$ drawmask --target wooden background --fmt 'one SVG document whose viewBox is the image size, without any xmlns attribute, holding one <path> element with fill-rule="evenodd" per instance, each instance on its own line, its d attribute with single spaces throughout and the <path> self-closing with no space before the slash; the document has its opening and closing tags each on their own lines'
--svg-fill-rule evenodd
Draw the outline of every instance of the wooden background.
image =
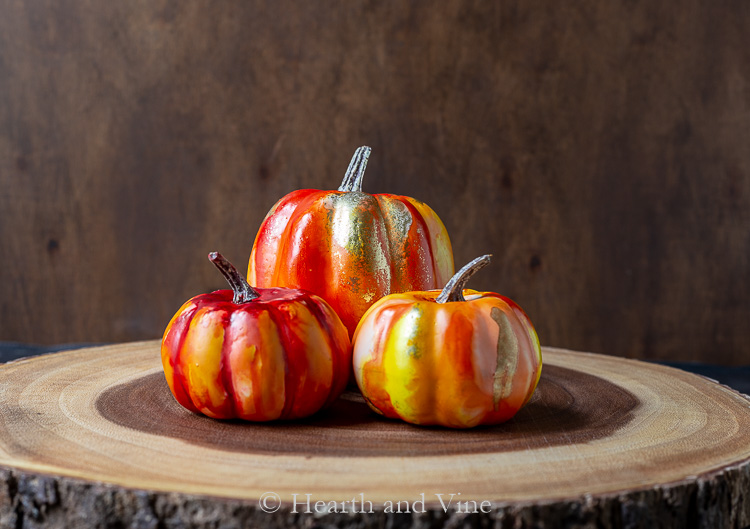
<svg viewBox="0 0 750 529">
<path fill-rule="evenodd" d="M 0 340 L 42 343 L 125 341 L 160 337 L 169 318 L 188 297 L 224 284 L 205 256 L 218 249 L 244 270 L 256 230 L 269 207 L 284 194 L 299 187 L 336 188 L 356 146 L 373 146 L 364 191 L 410 194 L 437 210 L 451 234 L 457 266 L 482 253 L 494 253 L 494 263 L 475 278 L 474 287 L 502 292 L 521 303 L 537 326 L 543 344 L 633 357 L 741 364 L 750 358 L 750 1 L 642 0 L 560 2 L 531 0 L 417 2 L 375 1 L 178 1 L 0 0 Z"/>
</svg>

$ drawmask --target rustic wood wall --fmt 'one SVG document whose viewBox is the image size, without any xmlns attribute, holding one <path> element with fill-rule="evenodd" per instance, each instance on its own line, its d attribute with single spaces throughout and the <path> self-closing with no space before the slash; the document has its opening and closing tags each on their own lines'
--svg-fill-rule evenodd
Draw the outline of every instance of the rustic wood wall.
<svg viewBox="0 0 750 529">
<path fill-rule="evenodd" d="M 300 187 L 336 188 L 354 149 L 363 143 L 374 147 L 364 190 L 412 195 L 434 206 L 452 235 L 457 265 L 481 253 L 494 253 L 494 263 L 476 277 L 475 287 L 499 291 L 517 300 L 533 318 L 544 344 L 636 357 L 748 364 L 750 355 L 750 2 L 637 0 L 562 2 L 535 0 L 411 2 L 353 0 L 345 2 L 131 0 L 127 2 L 80 0 L 0 0 L 0 245 L 3 275 L 0 284 L 0 340 L 36 342 L 104 342 L 157 338 L 176 309 L 188 297 L 224 284 L 205 256 L 217 248 L 244 269 L 257 228 L 269 207 L 283 194 Z"/>
</svg>

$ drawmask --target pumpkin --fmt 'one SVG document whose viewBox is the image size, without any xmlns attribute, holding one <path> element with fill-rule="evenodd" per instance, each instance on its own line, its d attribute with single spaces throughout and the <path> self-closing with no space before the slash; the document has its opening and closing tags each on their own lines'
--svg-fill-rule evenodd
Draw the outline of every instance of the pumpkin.
<svg viewBox="0 0 750 529">
<path fill-rule="evenodd" d="M 388 194 L 369 194 L 362 192 L 362 182 L 370 151 L 369 147 L 363 146 L 356 150 L 342 183 L 337 191 L 306 189 L 294 191 L 281 198 L 271 209 L 260 226 L 252 250 L 248 268 L 248 280 L 259 287 L 280 286 L 306 289 L 324 298 L 335 310 L 352 335 L 364 311 L 380 298 L 390 293 L 443 287 L 454 272 L 451 244 L 444 225 L 435 212 L 424 203 L 411 197 Z"/>
<path fill-rule="evenodd" d="M 353 365 L 356 382 L 369 406 L 382 415 L 421 425 L 439 425 L 456 428 L 467 428 L 482 424 L 496 424 L 509 420 L 530 399 L 539 381 L 542 361 L 538 337 L 529 318 L 515 302 L 496 293 L 463 289 L 470 276 L 489 262 L 490 256 L 486 255 L 474 260 L 459 271 L 442 290 L 422 291 L 388 295 L 375 303 L 362 318 L 354 334 Z"/>
<path fill-rule="evenodd" d="M 213 252 L 208 257 L 225 276 L 232 288 L 199 295 L 186 302 L 169 322 L 162 340 L 161 354 L 164 373 L 169 387 L 177 401 L 188 410 L 219 419 L 237 418 L 252 421 L 263 421 L 305 417 L 332 403 L 347 385 L 351 368 L 351 347 L 347 330 L 331 307 L 319 297 L 301 290 L 278 288 L 254 289 L 236 269 L 220 254 Z"/>
</svg>

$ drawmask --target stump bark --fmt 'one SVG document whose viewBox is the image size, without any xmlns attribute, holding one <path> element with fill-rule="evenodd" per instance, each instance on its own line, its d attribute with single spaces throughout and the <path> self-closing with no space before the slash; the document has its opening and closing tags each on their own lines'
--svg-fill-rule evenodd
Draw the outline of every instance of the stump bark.
<svg viewBox="0 0 750 529">
<path fill-rule="evenodd" d="M 545 348 L 542 380 L 532 400 L 510 423 L 465 431 L 418 427 L 383 419 L 369 411 L 355 391 L 346 393 L 330 408 L 307 420 L 262 424 L 212 420 L 183 410 L 172 397 L 162 375 L 158 342 L 144 342 L 58 353 L 0 366 L 0 525 L 4 527 L 379 527 L 667 527 L 744 528 L 750 523 L 750 399 L 710 380 L 671 368 L 613 357 Z"/>
</svg>

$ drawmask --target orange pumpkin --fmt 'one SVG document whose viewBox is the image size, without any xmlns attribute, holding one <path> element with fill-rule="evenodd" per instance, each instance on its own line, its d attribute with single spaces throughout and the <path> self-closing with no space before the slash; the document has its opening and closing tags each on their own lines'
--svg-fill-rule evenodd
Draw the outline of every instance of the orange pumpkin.
<svg viewBox="0 0 750 529">
<path fill-rule="evenodd" d="M 214 252 L 208 257 L 224 274 L 232 288 L 193 297 L 181 307 L 167 326 L 162 342 L 161 354 L 164 373 L 171 391 L 181 405 L 194 412 L 221 419 L 238 418 L 253 421 L 300 418 L 310 415 L 333 402 L 345 388 L 351 371 L 351 347 L 347 331 L 331 307 L 317 296 L 300 290 L 276 288 L 254 290 L 236 269 L 219 254 Z"/>
<path fill-rule="evenodd" d="M 442 291 L 413 292 L 389 295 L 373 305 L 363 317 L 354 334 L 353 368 L 357 383 L 367 403 L 377 412 L 389 418 L 399 418 L 414 424 L 467 428 L 482 424 L 496 424 L 510 419 L 531 398 L 540 377 L 542 360 L 538 337 L 529 318 L 512 300 L 495 293 L 462 289 L 468 278 L 490 260 L 487 254 L 471 262 L 457 273 Z"/>
<path fill-rule="evenodd" d="M 368 194 L 361 191 L 362 181 L 370 151 L 370 147 L 361 147 L 355 152 L 339 191 L 298 190 L 286 195 L 271 208 L 257 233 L 248 267 L 248 282 L 261 287 L 278 286 L 306 289 L 324 298 L 336 311 L 352 335 L 363 313 L 376 301 L 390 293 L 443 287 L 454 272 L 451 244 L 443 223 L 430 207 L 414 198 L 389 194 Z"/>
</svg>

